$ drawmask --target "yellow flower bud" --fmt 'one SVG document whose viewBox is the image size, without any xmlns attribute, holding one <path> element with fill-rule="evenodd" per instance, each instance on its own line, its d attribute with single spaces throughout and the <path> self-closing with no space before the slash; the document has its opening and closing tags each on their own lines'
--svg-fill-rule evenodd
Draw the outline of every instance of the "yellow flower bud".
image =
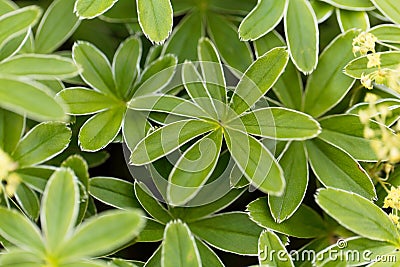
<svg viewBox="0 0 400 267">
<path fill-rule="evenodd" d="M 381 65 L 380 56 L 380 54 L 374 53 L 372 54 L 367 55 L 368 60 L 367 67 L 368 68 L 376 67 Z"/>
</svg>

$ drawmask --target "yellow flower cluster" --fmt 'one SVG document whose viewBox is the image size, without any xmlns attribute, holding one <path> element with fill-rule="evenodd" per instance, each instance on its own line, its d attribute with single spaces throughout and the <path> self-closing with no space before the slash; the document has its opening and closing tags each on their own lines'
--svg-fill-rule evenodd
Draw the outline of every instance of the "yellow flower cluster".
<svg viewBox="0 0 400 267">
<path fill-rule="evenodd" d="M 17 169 L 18 165 L 16 162 L 14 162 L 10 156 L 2 150 L 0 148 L 0 180 L 1 184 L 0 189 L 0 194 L 4 190 L 7 195 L 11 197 L 14 195 L 20 182 L 20 178 L 17 174 L 13 172 Z"/>
<path fill-rule="evenodd" d="M 354 56 L 355 55 L 360 52 L 360 55 L 365 55 L 369 52 L 375 52 L 375 44 L 378 39 L 372 34 L 370 33 L 365 32 L 361 32 L 357 37 L 353 39 L 353 44 L 352 42 Z"/>
<path fill-rule="evenodd" d="M 396 187 L 392 187 L 388 194 L 384 200 L 384 204 L 383 208 L 392 208 L 392 212 L 389 214 L 389 218 L 393 221 L 393 223 L 397 225 L 398 228 L 400 228 L 400 218 L 398 215 L 398 213 L 400 209 L 400 186 Z"/>
</svg>

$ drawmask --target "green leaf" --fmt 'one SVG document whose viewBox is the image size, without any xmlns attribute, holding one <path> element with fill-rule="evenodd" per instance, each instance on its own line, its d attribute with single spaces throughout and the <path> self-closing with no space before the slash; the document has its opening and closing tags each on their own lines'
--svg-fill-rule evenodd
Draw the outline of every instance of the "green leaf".
<svg viewBox="0 0 400 267">
<path fill-rule="evenodd" d="M 215 252 L 204 243 L 201 241 L 197 239 L 196 240 L 196 244 L 200 255 L 202 266 L 225 267 L 224 266 L 223 262 L 219 259 Z"/>
<path fill-rule="evenodd" d="M 308 79 L 306 87 L 303 111 L 315 117 L 321 116 L 322 115 L 338 103 L 345 96 L 352 86 L 355 81 L 342 73 L 342 70 L 347 63 L 354 58 L 352 50 L 352 41 L 357 33 L 353 29 L 347 32 L 336 37 L 325 49 L 322 53 L 319 60 L 318 66 L 311 76 Z M 340 57 L 336 56 L 340 53 Z"/>
<path fill-rule="evenodd" d="M 138 208 L 141 206 L 136 199 L 134 192 L 134 187 L 132 183 L 120 179 L 108 177 L 94 177 L 89 180 L 89 191 L 92 196 L 98 200 L 104 203 L 113 207 L 121 209 L 134 208 Z"/>
<path fill-rule="evenodd" d="M 275 28 L 282 18 L 288 3 L 288 0 L 281 1 L 277 1 L 259 0 L 256 6 L 248 15 L 244 18 L 239 27 L 239 35 L 241 39 L 245 41 L 249 40 L 253 41 L 261 37 L 269 32 Z"/>
<path fill-rule="evenodd" d="M 216 128 L 216 125 L 200 120 L 185 120 L 169 124 L 153 132 L 140 142 L 132 152 L 131 159 L 131 163 L 135 165 L 143 165 L 154 161 L 170 153 L 191 140 L 198 136 L 208 132 Z"/>
<path fill-rule="evenodd" d="M 354 192 L 370 199 L 375 198 L 376 195 L 374 186 L 366 171 L 357 162 L 357 161 L 344 151 L 338 148 L 324 142 L 319 139 L 314 139 L 314 140 L 306 142 L 306 145 L 310 164 L 315 174 L 322 184 L 328 187 L 333 187 Z"/>
<path fill-rule="evenodd" d="M 258 243 L 258 250 L 259 264 L 263 266 L 275 266 L 279 267 L 290 266 L 294 266 L 291 257 L 287 251 L 286 252 L 285 246 L 277 235 L 273 232 L 269 230 L 264 230 L 261 234 Z M 272 251 L 277 252 L 279 253 L 272 253 Z"/>
<path fill-rule="evenodd" d="M 312 209 L 302 204 L 295 213 L 288 219 L 280 223 L 276 222 L 269 209 L 266 196 L 252 202 L 248 205 L 247 210 L 249 213 L 250 219 L 262 227 L 272 230 L 279 233 L 300 238 L 312 238 L 325 235 L 327 231 L 324 222 L 318 213 Z"/>
<path fill-rule="evenodd" d="M 281 195 L 285 186 L 282 169 L 276 161 L 270 151 L 265 148 L 258 140 L 253 137 L 246 134 L 241 131 L 225 128 L 224 136 L 231 155 L 242 172 L 252 185 L 263 192 L 275 195 Z"/>
<path fill-rule="evenodd" d="M 147 114 L 143 112 L 139 112 L 132 110 L 128 109 L 126 112 L 125 117 L 123 121 L 122 132 L 124 140 L 130 151 L 132 151 L 140 141 L 146 137 L 146 133 L 151 126 L 147 120 Z"/>
<path fill-rule="evenodd" d="M 78 17 L 73 13 L 74 5 L 74 1 L 66 0 L 57 0 L 53 1 L 46 11 L 38 27 L 35 38 L 35 52 L 45 54 L 50 53 L 57 49 L 61 45 L 73 34 L 76 29 L 80 24 Z"/>
<path fill-rule="evenodd" d="M 371 1 L 378 10 L 382 12 L 385 16 L 386 17 L 396 24 L 400 24 L 400 8 L 397 1 L 395 0 L 381 0 L 377 1 L 375 0 L 371 0 Z"/>
<path fill-rule="evenodd" d="M 212 99 L 217 100 L 223 103 L 226 103 L 226 89 L 225 91 L 226 84 L 223 67 L 222 66 L 221 60 L 216 47 L 208 38 L 204 37 L 199 40 L 197 48 L 202 74 L 206 83 L 205 86 L 208 92 Z"/>
<path fill-rule="evenodd" d="M 283 108 L 273 107 L 275 108 L 266 108 L 258 109 L 252 112 L 246 113 L 242 116 L 227 124 L 230 126 L 238 130 L 242 129 L 244 127 L 249 134 L 281 140 L 301 140 L 313 138 L 317 136 L 320 133 L 321 129 L 318 122 L 308 115 L 294 110 Z"/>
<path fill-rule="evenodd" d="M 333 14 L 334 8 L 332 5 L 325 3 L 319 0 L 311 0 L 310 2 L 316 15 L 318 23 L 321 23 L 328 19 L 329 17 Z"/>
<path fill-rule="evenodd" d="M 322 1 L 332 5 L 338 8 L 345 9 L 345 10 L 362 11 L 372 10 L 375 9 L 374 5 L 372 4 L 370 0 L 320 0 Z"/>
<path fill-rule="evenodd" d="M 7 60 L 0 63 L 0 71 L 2 74 L 6 74 L 44 80 L 60 79 L 72 77 L 78 75 L 80 71 L 74 63 L 73 61 L 64 57 L 53 55 L 45 55 L 27 54 L 15 56 Z"/>
<path fill-rule="evenodd" d="M 300 74 L 292 62 L 288 62 L 285 70 L 277 81 L 272 88 L 272 89 L 279 99 L 286 107 L 298 110 L 302 109 L 301 108 L 302 102 L 303 86 L 303 82 Z M 255 51 L 258 58 L 263 55 L 270 50 L 276 47 L 285 46 L 287 45 L 283 40 L 281 36 L 275 31 L 273 31 L 259 39 L 254 42 Z"/>
<path fill-rule="evenodd" d="M 13 210 L 9 210 L 3 207 L 0 207 L 0 214 L 2 219 L 0 221 L 0 233 L 3 238 L 20 248 L 24 249 L 26 251 L 37 253 L 40 255 L 44 252 L 44 247 L 42 237 L 38 227 L 27 218 L 19 212 Z"/>
<path fill-rule="evenodd" d="M 159 222 L 163 224 L 167 224 L 172 218 L 168 211 L 163 207 L 161 203 L 152 195 L 149 195 L 148 190 L 145 186 L 144 184 L 135 183 L 135 195 L 145 211 L 153 217 Z"/>
<path fill-rule="evenodd" d="M 96 113 L 114 108 L 122 104 L 114 99 L 96 91 L 82 87 L 71 87 L 65 89 L 58 93 L 57 97 L 61 99 L 68 107 L 68 114 L 75 115 L 87 115 Z"/>
<path fill-rule="evenodd" d="M 364 137 L 364 129 L 365 125 L 360 122 L 360 117 L 353 115 L 337 115 L 326 117 L 320 120 L 322 131 L 318 137 L 325 141 L 344 150 L 357 160 L 366 161 L 373 161 L 377 160 L 377 156 L 371 146 L 371 141 Z M 371 128 L 379 127 L 376 122 L 370 121 Z"/>
<path fill-rule="evenodd" d="M 283 169 L 286 185 L 282 196 L 274 196 L 270 195 L 268 198 L 269 206 L 271 210 L 271 213 L 278 223 L 279 222 L 284 221 L 292 216 L 300 206 L 306 193 L 309 177 L 306 150 L 305 152 L 304 144 L 300 142 L 292 142 L 288 147 L 279 161 L 279 163 Z"/>
<path fill-rule="evenodd" d="M 91 19 L 96 17 L 102 14 L 112 7 L 118 0 L 104 0 L 100 1 L 92 0 L 77 0 L 75 4 L 74 11 L 81 19 Z"/>
<path fill-rule="evenodd" d="M 218 11 L 222 13 L 235 14 L 248 14 L 256 4 L 258 2 L 255 0 L 250 0 L 246 1 L 236 0 L 230 1 L 229 5 L 226 4 L 226 0 L 210 0 L 209 3 L 211 9 L 214 10 Z M 176 0 L 174 0 L 175 3 Z"/>
<path fill-rule="evenodd" d="M 0 107 L 5 108 L 22 115 L 25 115 L 30 118 L 41 121 L 50 120 L 55 120 L 62 121 L 66 120 L 66 115 L 60 103 L 54 100 L 50 89 L 39 83 L 31 81 L 21 77 L 5 76 L 0 75 Z"/>
<path fill-rule="evenodd" d="M 397 69 L 400 65 L 400 51 L 390 51 L 388 52 L 383 52 L 377 53 L 380 57 L 381 63 L 379 68 L 375 67 L 367 68 L 368 60 L 367 55 L 354 59 L 345 66 L 344 73 L 353 78 L 360 79 L 363 74 L 366 75 L 375 71 L 386 68 L 391 69 Z"/>
<path fill-rule="evenodd" d="M 249 44 L 245 42 L 241 42 L 238 37 L 238 29 L 232 22 L 228 20 L 223 16 L 213 13 L 212 13 L 207 16 L 207 30 L 209 35 L 213 41 L 223 60 L 226 64 L 230 66 L 234 73 L 239 76 L 250 66 L 253 61 L 252 53 Z M 229 45 L 227 45 L 227 40 L 229 40 Z"/>
<path fill-rule="evenodd" d="M 81 149 L 84 151 L 94 152 L 102 149 L 112 142 L 119 132 L 121 128 L 122 121 L 124 117 L 125 113 L 125 109 L 119 108 L 115 108 L 100 113 L 95 115 L 91 118 L 85 122 L 85 123 L 81 128 L 79 134 L 79 141 Z"/>
<path fill-rule="evenodd" d="M 130 37 L 121 43 L 114 56 L 112 68 L 115 81 L 116 85 L 117 95 L 121 98 L 125 99 L 129 94 L 132 87 L 137 77 L 140 66 L 139 65 L 141 59 L 142 51 L 142 44 L 139 38 L 135 37 Z"/>
<path fill-rule="evenodd" d="M 219 249 L 241 255 L 258 255 L 257 246 L 257 241 L 262 229 L 252 222 L 245 213 L 239 212 L 233 212 L 231 213 L 224 213 L 190 223 L 189 226 L 193 233 L 211 245 Z"/>
<path fill-rule="evenodd" d="M 151 219 L 147 219 L 146 224 L 144 228 L 136 239 L 137 242 L 155 242 L 162 241 L 164 236 L 164 231 L 165 225 L 162 224 L 156 221 Z"/>
<path fill-rule="evenodd" d="M 55 172 L 50 179 L 43 194 L 41 211 L 40 215 L 41 219 L 41 227 L 45 237 L 47 249 L 52 252 L 56 252 L 61 245 L 69 238 L 75 225 L 79 210 L 79 191 L 74 173 L 69 169 L 61 168 Z"/>
<path fill-rule="evenodd" d="M 24 131 L 25 125 L 25 118 L 15 113 L 0 108 L 0 149 L 9 154 L 13 152 L 19 141 Z"/>
<path fill-rule="evenodd" d="M 11 57 L 18 53 L 23 47 L 28 39 L 29 39 L 31 33 L 30 31 L 26 31 L 19 35 L 6 42 L 2 48 L 1 47 L 0 56 L 0 61 L 6 60 L 6 59 Z"/>
<path fill-rule="evenodd" d="M 7 42 L 17 36 L 26 31 L 30 27 L 36 24 L 42 13 L 41 9 L 37 6 L 26 6 L 28 7 L 21 8 L 4 14 L 0 16 L 0 49 L 2 49 Z"/>
<path fill-rule="evenodd" d="M 288 61 L 288 52 L 283 48 L 274 48 L 256 60 L 245 72 L 237 86 L 231 100 L 230 107 L 239 115 L 246 111 L 258 101 L 276 82 L 282 73 L 283 73 Z"/>
<path fill-rule="evenodd" d="M 370 29 L 369 32 L 374 35 L 378 38 L 378 42 L 399 43 L 400 43 L 400 27 L 399 25 L 387 24 L 380 24 Z"/>
<path fill-rule="evenodd" d="M 72 50 L 73 58 L 77 65 L 81 66 L 83 70 L 80 75 L 84 81 L 95 89 L 103 93 L 108 95 L 112 95 L 115 90 L 115 86 L 112 72 L 110 64 L 108 60 L 104 54 L 97 48 L 92 44 L 84 41 L 80 41 L 75 43 Z"/>
<path fill-rule="evenodd" d="M 345 32 L 350 29 L 355 28 L 359 29 L 364 30 L 364 31 L 369 29 L 370 25 L 368 14 L 364 11 L 347 11 L 349 10 L 336 9 L 336 15 L 340 28 L 342 32 Z"/>
<path fill-rule="evenodd" d="M 162 44 L 168 37 L 172 30 L 173 22 L 173 12 L 171 4 L 169 0 L 137 0 L 137 8 L 139 23 L 144 33 L 149 40 L 157 44 Z"/>
<path fill-rule="evenodd" d="M 97 216 L 94 216 L 84 222 L 78 226 L 74 234 L 65 244 L 60 251 L 59 259 L 65 261 L 69 261 L 73 259 L 78 259 L 84 257 L 92 257 L 105 255 L 120 247 L 133 239 L 143 228 L 145 224 L 145 220 L 141 211 L 139 210 L 113 210 L 104 212 Z M 112 235 L 104 234 L 106 233 L 112 233 Z M 82 247 L 86 248 L 83 251 Z"/>
<path fill-rule="evenodd" d="M 288 6 L 287 11 L 284 17 L 285 33 L 291 58 L 296 67 L 305 74 L 309 74 L 313 72 L 318 64 L 319 42 L 319 32 L 317 19 L 309 1 L 303 0 L 290 0 Z"/>
<path fill-rule="evenodd" d="M 108 22 L 115 23 L 137 23 L 136 1 L 126 0 L 118 0 L 113 6 L 113 7 L 103 14 L 100 18 L 101 19 Z"/>
<path fill-rule="evenodd" d="M 101 261 L 90 260 L 83 260 L 81 261 L 76 261 L 76 262 L 60 264 L 59 267 L 107 267 L 111 266 Z"/>
<path fill-rule="evenodd" d="M 15 197 L 18 203 L 27 216 L 32 220 L 36 221 L 38 219 L 40 211 L 40 203 L 37 194 L 24 183 L 21 183 L 17 188 L 15 195 Z"/>
<path fill-rule="evenodd" d="M 56 169 L 55 167 L 43 166 L 36 166 L 38 167 L 34 167 L 22 168 L 15 171 L 19 176 L 24 183 L 25 183 L 31 188 L 38 192 L 43 193 L 44 190 L 48 180 Z"/>
<path fill-rule="evenodd" d="M 58 122 L 45 122 L 36 126 L 26 134 L 17 146 L 12 156 L 14 160 L 18 161 L 20 167 L 35 165 L 43 162 L 59 154 L 67 148 L 72 134 L 70 129 L 64 123 Z"/>
<path fill-rule="evenodd" d="M 320 189 L 315 199 L 321 208 L 342 225 L 352 231 L 366 238 L 376 240 L 389 242 L 397 246 L 400 244 L 400 237 L 396 227 L 385 212 L 369 200 L 354 193 L 337 189 L 329 188 L 329 189 Z"/>
<path fill-rule="evenodd" d="M 42 267 L 43 265 L 42 261 L 41 260 L 36 254 L 22 250 L 16 249 L 15 248 L 11 250 L 6 251 L 8 252 L 6 253 L 1 255 L 0 258 L 0 265 L 3 267 Z"/>
<path fill-rule="evenodd" d="M 168 223 L 165 230 L 163 243 L 162 246 L 161 266 L 166 267 L 185 267 L 202 266 L 200 256 L 194 238 L 187 225 L 179 220 Z"/>
<path fill-rule="evenodd" d="M 186 203 L 195 196 L 200 189 L 207 181 L 212 174 L 217 164 L 222 144 L 222 140 L 223 136 L 222 129 L 217 130 L 212 132 L 198 141 L 186 150 L 175 164 L 169 176 L 169 181 L 167 191 L 168 204 L 179 206 Z"/>
<path fill-rule="evenodd" d="M 174 29 L 171 36 L 167 42 L 163 47 L 163 54 L 167 54 L 169 53 L 177 55 L 180 63 L 186 60 L 197 60 L 197 51 L 196 49 L 198 41 L 204 34 L 202 16 L 200 12 L 193 12 L 184 17 Z"/>
<path fill-rule="evenodd" d="M 0 15 L 2 15 L 6 13 L 11 12 L 17 9 L 18 9 L 18 5 L 13 1 L 9 0 L 1 0 L 0 3 Z"/>
</svg>

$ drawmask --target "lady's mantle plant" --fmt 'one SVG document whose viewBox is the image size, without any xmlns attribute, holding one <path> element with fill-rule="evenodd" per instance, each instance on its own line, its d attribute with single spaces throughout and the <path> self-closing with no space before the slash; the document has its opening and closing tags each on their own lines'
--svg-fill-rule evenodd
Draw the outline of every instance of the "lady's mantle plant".
<svg viewBox="0 0 400 267">
<path fill-rule="evenodd" d="M 282 1 L 254 0 L 123 0 L 93 1 L 85 0 L 0 1 L 0 266 L 45 267 L 128 266 L 397 266 L 400 259 L 400 62 L 400 10 L 397 0 L 286 0 Z M 144 245 L 147 241 L 157 243 L 151 251 Z"/>
</svg>

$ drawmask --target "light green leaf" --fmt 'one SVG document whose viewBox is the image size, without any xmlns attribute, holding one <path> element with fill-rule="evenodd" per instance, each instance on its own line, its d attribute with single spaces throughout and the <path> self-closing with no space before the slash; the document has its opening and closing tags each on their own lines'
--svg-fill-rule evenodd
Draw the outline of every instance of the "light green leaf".
<svg viewBox="0 0 400 267">
<path fill-rule="evenodd" d="M 275 28 L 282 18 L 288 3 L 288 0 L 280 1 L 259 0 L 255 8 L 244 18 L 239 27 L 239 35 L 241 39 L 245 41 L 249 40 L 253 41 L 261 37 L 269 32 Z"/>
<path fill-rule="evenodd" d="M 336 15 L 340 28 L 342 32 L 346 32 L 347 30 L 355 28 L 360 29 L 365 31 L 369 29 L 370 25 L 369 18 L 367 12 L 363 11 L 351 11 L 340 9 L 336 9 Z"/>
<path fill-rule="evenodd" d="M 357 160 L 368 161 L 373 161 L 377 160 L 377 156 L 371 146 L 371 141 L 364 137 L 364 129 L 365 125 L 360 122 L 360 117 L 353 115 L 337 115 L 326 117 L 320 120 L 322 131 L 318 137 L 325 141 L 346 151 Z M 379 128 L 376 122 L 370 121 L 370 127 Z"/>
<path fill-rule="evenodd" d="M 246 71 L 242 77 L 236 88 L 230 104 L 230 107 L 239 115 L 246 111 L 258 101 L 275 83 L 283 72 L 288 62 L 288 52 L 283 48 L 274 48 L 256 60 Z"/>
<path fill-rule="evenodd" d="M 334 11 L 334 7 L 331 5 L 323 2 L 319 0 L 311 0 L 310 2 L 312 7 L 313 7 L 314 12 L 316 15 L 318 23 L 321 23 L 328 19 L 333 13 Z"/>
<path fill-rule="evenodd" d="M 376 240 L 389 242 L 397 246 L 400 244 L 400 237 L 396 227 L 385 212 L 369 200 L 354 193 L 332 188 L 319 190 L 316 199 L 317 202 L 321 208 L 342 225 L 352 231 L 366 238 Z"/>
<path fill-rule="evenodd" d="M 258 255 L 257 246 L 257 241 L 262 229 L 251 221 L 245 213 L 239 212 L 233 212 L 231 213 L 224 213 L 190 223 L 189 226 L 193 233 L 214 247 L 226 251 L 241 255 Z"/>
<path fill-rule="evenodd" d="M 40 203 L 37 194 L 24 183 L 20 183 L 15 193 L 15 196 L 16 200 L 22 209 L 27 215 L 30 219 L 35 221 L 38 219 L 40 210 Z"/>
<path fill-rule="evenodd" d="M 272 266 L 281 267 L 290 266 L 294 266 L 291 257 L 287 251 L 286 252 L 285 246 L 277 235 L 273 232 L 269 230 L 264 230 L 261 234 L 258 243 L 258 252 L 259 264 L 262 266 Z M 271 253 L 274 251 L 279 253 Z"/>
<path fill-rule="evenodd" d="M 35 52 L 44 54 L 53 52 L 69 38 L 80 24 L 78 17 L 73 13 L 74 5 L 74 1 L 66 0 L 56 0 L 58 1 L 53 1 L 46 11 L 38 27 L 35 38 Z"/>
<path fill-rule="evenodd" d="M 102 14 L 103 15 L 99 18 L 101 19 L 108 22 L 115 23 L 137 23 L 136 1 L 126 0 L 118 0 L 113 6 L 113 7 L 106 12 Z"/>
<path fill-rule="evenodd" d="M 31 188 L 38 192 L 43 193 L 44 190 L 48 180 L 56 169 L 55 167 L 43 166 L 38 166 L 36 167 L 32 167 L 24 168 L 16 170 L 16 172 L 24 183 L 25 183 Z"/>
<path fill-rule="evenodd" d="M 49 88 L 39 83 L 22 78 L 10 76 L 4 76 L 0 75 L 0 107 L 7 109 L 22 115 L 26 114 L 30 118 L 37 120 L 54 120 L 63 121 L 67 119 L 63 108 L 60 103 L 54 100 Z"/>
<path fill-rule="evenodd" d="M 57 97 L 61 99 L 68 107 L 68 114 L 75 115 L 87 115 L 96 113 L 114 108 L 122 104 L 122 102 L 118 102 L 113 98 L 107 96 L 94 90 L 89 89 L 82 87 L 71 87 L 66 89 L 65 89 L 58 93 Z"/>
<path fill-rule="evenodd" d="M 375 67 L 367 68 L 368 60 L 367 55 L 355 59 L 350 62 L 345 66 L 344 73 L 353 78 L 360 79 L 363 74 L 366 75 L 373 72 L 384 68 L 393 69 L 397 69 L 400 65 L 400 51 L 391 51 L 387 52 L 383 52 L 377 53 L 380 57 L 381 64 L 379 68 Z"/>
<path fill-rule="evenodd" d="M 250 219 L 262 227 L 287 235 L 302 238 L 312 238 L 324 235 L 326 234 L 327 230 L 324 222 L 318 213 L 312 209 L 302 204 L 295 213 L 288 219 L 280 223 L 276 222 L 269 209 L 266 196 L 252 202 L 248 205 L 247 210 L 249 213 Z"/>
<path fill-rule="evenodd" d="M 302 109 L 301 108 L 302 102 L 303 86 L 303 82 L 300 74 L 292 62 L 288 62 L 285 70 L 277 81 L 272 88 L 272 89 L 279 99 L 286 107 L 298 110 Z M 270 50 L 276 47 L 285 46 L 287 45 L 277 31 L 273 31 L 259 39 L 254 42 L 255 51 L 258 58 L 263 55 Z"/>
<path fill-rule="evenodd" d="M 308 79 L 306 87 L 303 111 L 315 117 L 321 116 L 322 115 L 334 106 L 345 96 L 352 86 L 355 81 L 342 73 L 342 70 L 347 63 L 354 58 L 352 50 L 352 40 L 358 34 L 353 29 L 347 32 L 336 37 L 325 49 L 322 53 L 319 60 L 318 66 L 311 76 Z M 336 56 L 340 53 L 340 57 Z"/>
<path fill-rule="evenodd" d="M 357 161 L 348 154 L 340 149 L 324 142 L 319 139 L 314 139 L 314 140 L 306 142 L 306 145 L 310 164 L 315 174 L 322 184 L 328 187 L 333 187 L 357 193 L 370 199 L 375 198 L 376 195 L 374 186 L 366 171 L 357 162 Z"/>
<path fill-rule="evenodd" d="M 399 43 L 400 43 L 400 25 L 388 24 L 380 24 L 370 29 L 369 32 L 374 35 L 378 38 L 378 42 Z"/>
<path fill-rule="evenodd" d="M 74 173 L 69 169 L 61 168 L 55 172 L 50 179 L 43 194 L 41 211 L 40 215 L 41 219 L 41 227 L 45 236 L 47 251 L 56 252 L 61 245 L 71 236 L 73 228 L 75 225 L 79 210 L 79 191 Z"/>
<path fill-rule="evenodd" d="M 163 43 L 168 37 L 172 30 L 173 22 L 173 12 L 171 4 L 169 0 L 136 0 L 139 23 L 144 33 L 149 40 L 157 44 Z"/>
<path fill-rule="evenodd" d="M 182 98 L 176 97 L 171 95 L 163 94 L 153 94 L 151 95 L 135 97 L 128 103 L 128 108 L 141 111 L 148 111 L 161 112 L 169 114 L 179 115 L 179 116 L 200 118 L 203 117 L 210 117 L 202 108 L 189 101 Z"/>
<path fill-rule="evenodd" d="M 122 132 L 124 140 L 130 151 L 132 151 L 140 141 L 146 137 L 146 133 L 151 127 L 147 119 L 147 114 L 143 112 L 139 112 L 129 109 L 126 112 L 125 117 L 123 121 Z"/>
<path fill-rule="evenodd" d="M 141 59 L 142 51 L 142 44 L 139 38 L 135 37 L 130 37 L 121 43 L 114 56 L 112 67 L 114 78 L 115 79 L 117 95 L 121 98 L 125 99 L 130 93 L 130 91 L 137 77 L 140 66 L 139 65 Z"/>
<path fill-rule="evenodd" d="M 101 261 L 89 260 L 91 261 L 83 260 L 81 261 L 76 261 L 76 262 L 60 264 L 59 267 L 109 267 L 111 266 Z"/>
<path fill-rule="evenodd" d="M 291 58 L 296 67 L 306 75 L 312 73 L 315 69 L 318 63 L 319 43 L 319 32 L 317 19 L 310 3 L 306 0 L 289 0 L 287 11 L 284 17 L 285 33 Z"/>
<path fill-rule="evenodd" d="M 44 122 L 31 129 L 18 144 L 12 156 L 14 160 L 18 161 L 20 167 L 24 167 L 39 164 L 57 155 L 66 149 L 69 144 L 72 133 L 70 129 L 64 123 L 56 122 Z"/>
<path fill-rule="evenodd" d="M 110 64 L 108 60 L 104 54 L 97 48 L 92 44 L 84 41 L 80 41 L 75 43 L 72 50 L 73 58 L 77 65 L 81 66 L 83 70 L 80 75 L 85 82 L 94 88 L 107 95 L 112 95 L 115 91 L 115 86 L 112 72 Z"/>
<path fill-rule="evenodd" d="M 26 251 L 32 252 L 40 254 L 44 253 L 44 247 L 42 237 L 40 232 L 37 226 L 27 218 L 19 212 L 14 210 L 10 210 L 0 206 L 0 215 L 2 219 L 0 221 L 0 233 L 3 238 L 20 248 L 24 249 Z"/>
<path fill-rule="evenodd" d="M 168 204 L 179 206 L 186 203 L 196 195 L 196 194 L 207 181 L 212 174 L 217 164 L 222 144 L 222 137 L 223 139 L 222 129 L 215 130 L 195 143 L 185 151 L 176 163 L 169 176 L 169 181 L 167 191 Z"/>
<path fill-rule="evenodd" d="M 0 15 L 2 15 L 6 13 L 11 12 L 17 9 L 18 9 L 18 5 L 13 1 L 9 0 L 1 0 L 0 3 Z"/>
<path fill-rule="evenodd" d="M 19 141 L 24 131 L 25 125 L 25 118 L 17 114 L 4 109 L 0 109 L 0 149 L 9 154 L 13 152 Z"/>
<path fill-rule="evenodd" d="M 223 103 L 227 102 L 226 101 L 226 89 L 225 91 L 226 84 L 223 67 L 222 66 L 221 60 L 216 47 L 208 38 L 204 37 L 199 40 L 197 48 L 202 74 L 206 83 L 205 86 L 208 92 L 212 99 L 217 100 Z"/>
<path fill-rule="evenodd" d="M 223 60 L 227 65 L 229 65 L 236 75 L 239 76 L 250 66 L 253 61 L 252 53 L 249 44 L 245 42 L 241 42 L 238 37 L 238 29 L 233 23 L 223 16 L 218 14 L 212 13 L 207 16 L 208 25 L 207 23 L 207 28 L 209 35 L 213 41 Z M 229 45 L 227 45 L 227 40 L 229 40 Z"/>
<path fill-rule="evenodd" d="M 242 172 L 252 185 L 265 193 L 276 195 L 281 195 L 285 186 L 282 169 L 276 161 L 270 151 L 265 148 L 257 139 L 240 131 L 228 128 L 225 128 L 224 136 L 231 155 Z"/>
<path fill-rule="evenodd" d="M 146 224 L 144 228 L 136 239 L 135 241 L 140 242 L 155 242 L 162 241 L 164 236 L 164 233 L 165 225 L 162 224 L 156 221 L 151 219 L 147 219 Z"/>
<path fill-rule="evenodd" d="M 165 230 L 163 243 L 162 246 L 161 266 L 164 267 L 202 267 L 200 256 L 194 238 L 187 225 L 179 220 L 168 223 Z"/>
<path fill-rule="evenodd" d="M 320 0 L 322 1 L 332 5 L 338 8 L 349 10 L 358 11 L 366 11 L 375 9 L 374 5 L 372 4 L 370 0 Z"/>
<path fill-rule="evenodd" d="M 145 224 L 145 220 L 143 214 L 140 210 L 114 210 L 104 212 L 97 216 L 94 216 L 84 222 L 78 226 L 74 234 L 65 244 L 60 251 L 60 260 L 67 261 L 84 257 L 92 257 L 104 255 L 120 247 L 133 239 L 143 228 Z M 83 251 L 82 247 L 86 248 Z M 111 234 L 104 234 L 106 233 L 113 233 Z"/>
<path fill-rule="evenodd" d="M 26 6 L 28 7 L 21 8 L 4 14 L 0 16 L 0 49 L 2 49 L 5 44 L 10 40 L 24 32 L 30 27 L 34 26 L 40 17 L 42 13 L 41 9 L 37 6 Z"/>
<path fill-rule="evenodd" d="M 300 206 L 305 195 L 307 188 L 309 176 L 308 169 L 307 157 L 303 142 L 292 142 L 286 150 L 280 159 L 279 162 L 283 170 L 286 183 L 286 186 L 283 193 L 280 197 L 269 195 L 268 200 L 271 213 L 278 223 L 291 217 Z"/>
<path fill-rule="evenodd" d="M 8 252 L 0 255 L 0 265 L 3 267 L 42 267 L 43 265 L 41 260 L 36 254 L 22 250 L 16 249 L 15 248 L 11 250 L 6 251 Z"/>
<path fill-rule="evenodd" d="M 131 159 L 132 164 L 137 165 L 143 165 L 154 161 L 170 153 L 189 141 L 200 135 L 208 132 L 216 128 L 218 126 L 201 120 L 185 120 L 169 124 L 153 132 L 140 142 L 132 152 Z"/>
<path fill-rule="evenodd" d="M 153 217 L 154 217 L 154 219 L 163 224 L 167 224 L 172 218 L 170 214 L 155 197 L 151 195 L 149 195 L 148 190 L 145 186 L 144 184 L 135 183 L 135 195 L 145 211 Z"/>
<path fill-rule="evenodd" d="M 180 63 L 186 60 L 197 60 L 197 52 L 196 48 L 199 39 L 204 35 L 202 15 L 200 12 L 193 12 L 188 14 L 185 18 L 180 21 L 173 31 L 171 36 L 167 42 L 163 47 L 163 54 L 167 54 L 169 53 L 177 55 Z"/>
<path fill-rule="evenodd" d="M 301 140 L 313 138 L 317 136 L 320 133 L 321 129 L 318 122 L 308 115 L 297 111 L 284 108 L 274 107 L 272 108 L 266 108 L 258 109 L 250 113 L 246 113 L 242 116 L 228 124 L 230 127 L 234 127 L 235 129 L 240 130 L 244 127 L 249 134 L 281 140 Z"/>
<path fill-rule="evenodd" d="M 378 0 L 380 1 L 374 0 L 370 0 L 378 10 L 382 12 L 385 16 L 386 17 L 396 24 L 400 24 L 400 6 L 399 6 L 397 1 L 395 0 Z"/>
<path fill-rule="evenodd" d="M 104 0 L 100 1 L 92 0 L 77 0 L 75 4 L 74 11 L 81 19 L 91 19 L 96 17 L 102 14 L 112 7 L 118 0 Z"/>
<path fill-rule="evenodd" d="M 196 244 L 200 255 L 202 266 L 225 267 L 223 263 L 212 249 L 207 246 L 206 244 L 201 241 L 197 239 L 196 240 Z"/>
<path fill-rule="evenodd" d="M 134 187 L 132 183 L 120 179 L 108 177 L 95 177 L 90 179 L 89 180 L 89 191 L 92 196 L 98 200 L 104 203 L 113 207 L 121 209 L 134 208 L 139 208 L 140 205 L 136 199 L 134 192 Z"/>
<path fill-rule="evenodd" d="M 6 74 L 27 77 L 35 79 L 47 80 L 68 78 L 78 75 L 80 71 L 74 63 L 73 61 L 64 57 L 53 55 L 46 55 L 26 54 L 15 56 L 7 60 L 0 63 L 0 71 L 2 74 Z"/>
<path fill-rule="evenodd" d="M 95 115 L 91 118 L 85 122 L 85 123 L 81 128 L 79 134 L 79 141 L 81 149 L 84 151 L 94 152 L 102 149 L 112 142 L 119 132 L 121 128 L 122 121 L 124 117 L 125 113 L 125 109 L 119 108 L 115 108 L 100 113 Z"/>
</svg>

